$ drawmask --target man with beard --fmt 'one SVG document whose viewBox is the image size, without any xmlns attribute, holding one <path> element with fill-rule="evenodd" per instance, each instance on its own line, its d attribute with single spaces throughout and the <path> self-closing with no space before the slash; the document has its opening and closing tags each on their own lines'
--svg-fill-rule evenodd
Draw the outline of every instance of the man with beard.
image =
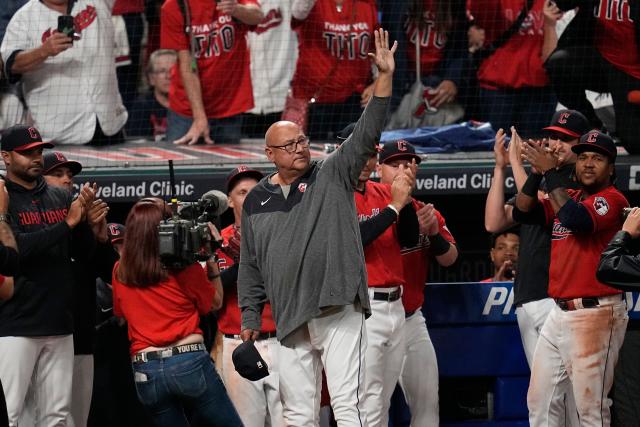
<svg viewBox="0 0 640 427">
<path fill-rule="evenodd" d="M 47 185 L 42 176 L 43 166 L 42 150 L 52 144 L 44 142 L 36 128 L 18 125 L 5 130 L 0 141 L 1 154 L 7 171 L 6 184 L 11 200 L 9 213 L 20 252 L 20 268 L 15 277 L 14 297 L 0 305 L 0 378 L 6 391 L 9 426 L 16 426 L 24 406 L 25 398 L 30 390 L 34 397 L 38 414 L 35 424 L 54 425 L 66 425 L 70 409 L 73 363 L 73 339 L 72 296 L 73 276 L 71 264 L 72 250 L 79 253 L 87 252 L 93 243 L 93 235 L 83 219 L 83 211 L 95 200 L 95 187 L 83 186 L 78 198 L 73 201 L 69 192 Z"/>
<path fill-rule="evenodd" d="M 613 186 L 615 170 L 616 148 L 612 138 L 598 131 L 590 131 L 581 137 L 579 143 L 570 148 L 577 156 L 575 168 L 576 178 L 580 186 L 578 190 L 566 190 L 558 168 L 559 160 L 554 151 L 532 141 L 522 144 L 522 156 L 535 168 L 517 195 L 513 215 L 515 221 L 545 223 L 552 228 L 551 257 L 548 293 L 556 302 L 543 326 L 534 353 L 531 379 L 528 394 L 529 419 L 531 426 L 548 426 L 550 418 L 563 409 L 556 398 L 572 389 L 581 426 L 610 426 L 610 401 L 607 397 L 612 385 L 614 369 L 623 340 L 628 319 L 626 305 L 620 291 L 604 284 L 596 278 L 596 271 L 601 253 L 622 224 L 622 209 L 629 205 L 624 196 Z M 547 183 L 548 197 L 538 200 L 538 189 L 543 176 Z"/>
</svg>

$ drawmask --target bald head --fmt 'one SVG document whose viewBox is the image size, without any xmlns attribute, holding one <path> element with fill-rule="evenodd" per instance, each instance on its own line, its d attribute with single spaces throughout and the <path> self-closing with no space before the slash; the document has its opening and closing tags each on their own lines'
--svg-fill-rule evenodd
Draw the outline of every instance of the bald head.
<svg viewBox="0 0 640 427">
<path fill-rule="evenodd" d="M 297 135 L 301 133 L 300 127 L 296 124 L 292 122 L 288 121 L 279 121 L 272 124 L 268 129 L 265 135 L 265 143 L 267 146 L 274 145 L 280 145 L 282 140 L 286 139 L 285 135 L 293 134 Z"/>
</svg>

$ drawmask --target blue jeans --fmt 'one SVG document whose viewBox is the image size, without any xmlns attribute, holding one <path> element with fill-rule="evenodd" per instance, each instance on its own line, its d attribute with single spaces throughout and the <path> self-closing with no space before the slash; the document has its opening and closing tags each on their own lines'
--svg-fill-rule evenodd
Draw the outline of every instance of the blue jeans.
<svg viewBox="0 0 640 427">
<path fill-rule="evenodd" d="M 213 362 L 207 353 L 203 351 L 182 354 L 163 359 L 133 364 L 137 394 L 140 401 L 150 413 L 155 426 L 178 427 L 185 426 L 242 427 L 242 423 L 226 392 L 224 385 L 215 370 Z"/>
<path fill-rule="evenodd" d="M 213 140 L 217 143 L 238 143 L 242 136 L 242 115 L 236 115 L 231 117 L 216 119 L 209 119 L 210 135 Z M 166 140 L 172 142 L 184 136 L 190 130 L 193 120 L 191 117 L 183 116 L 169 109 L 167 115 L 167 129 Z"/>
<path fill-rule="evenodd" d="M 550 87 L 535 88 L 507 89 L 498 90 L 480 89 L 481 120 L 490 122 L 495 131 L 502 128 L 508 133 L 512 124 L 523 138 L 542 136 L 542 128 L 548 126 L 554 113 L 557 102 L 556 98 Z"/>
</svg>

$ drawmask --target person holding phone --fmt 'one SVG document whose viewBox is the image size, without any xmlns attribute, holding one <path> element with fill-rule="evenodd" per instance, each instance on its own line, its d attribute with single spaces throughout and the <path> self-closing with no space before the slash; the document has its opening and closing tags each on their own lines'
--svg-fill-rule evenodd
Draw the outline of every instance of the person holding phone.
<svg viewBox="0 0 640 427">
<path fill-rule="evenodd" d="M 21 81 L 26 103 L 37 127 L 46 141 L 55 140 L 57 144 L 83 144 L 108 145 L 124 141 L 122 130 L 128 116 L 118 90 L 114 58 L 114 31 L 111 15 L 114 0 L 43 0 L 29 2 L 15 13 L 8 25 L 0 50 L 10 83 Z"/>
</svg>

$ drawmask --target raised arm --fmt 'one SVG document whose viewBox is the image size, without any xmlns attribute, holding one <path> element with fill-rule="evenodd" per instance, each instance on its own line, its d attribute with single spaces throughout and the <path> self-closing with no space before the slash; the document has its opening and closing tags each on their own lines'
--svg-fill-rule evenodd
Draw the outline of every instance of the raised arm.
<svg viewBox="0 0 640 427">
<path fill-rule="evenodd" d="M 382 130 L 385 122 L 392 89 L 392 79 L 395 68 L 394 55 L 397 48 L 396 42 L 390 50 L 388 33 L 381 29 L 375 31 L 375 38 L 376 54 L 368 54 L 373 58 L 379 73 L 375 86 L 373 98 L 368 103 L 356 125 L 351 136 L 335 151 L 325 160 L 324 167 L 333 168 L 333 173 L 340 177 L 346 187 L 351 189 L 355 187 L 359 175 L 367 160 L 376 154 L 376 145 L 379 141 Z"/>
<path fill-rule="evenodd" d="M 505 204 L 504 187 L 506 173 L 505 172 L 506 168 L 509 163 L 509 157 L 505 145 L 506 136 L 503 129 L 499 129 L 496 135 L 496 140 L 494 146 L 494 152 L 495 162 L 494 173 L 485 204 L 485 228 L 488 232 L 493 233 L 506 229 L 515 224 L 511 216 L 512 206 Z"/>
</svg>

